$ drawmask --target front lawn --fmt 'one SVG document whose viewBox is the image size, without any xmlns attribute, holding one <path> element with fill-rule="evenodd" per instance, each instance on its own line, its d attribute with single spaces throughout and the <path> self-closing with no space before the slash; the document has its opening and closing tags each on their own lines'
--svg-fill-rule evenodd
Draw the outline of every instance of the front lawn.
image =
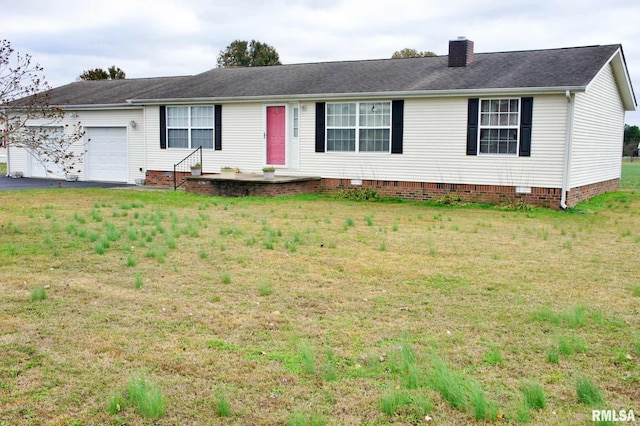
<svg viewBox="0 0 640 426">
<path fill-rule="evenodd" d="M 326 197 L 299 197 L 276 199 L 225 199 L 174 193 L 126 190 L 73 190 L 13 191 L 0 194 L 0 424 L 317 424 L 340 425 L 528 423 L 538 425 L 588 424 L 593 409 L 634 410 L 640 418 L 640 283 L 638 272 L 640 241 L 640 183 L 623 182 L 623 190 L 565 212 L 445 206 L 403 202 L 357 202 Z M 626 163 L 624 176 L 636 176 L 636 163 Z M 601 399 L 584 399 L 584 389 L 600 395 Z"/>
</svg>

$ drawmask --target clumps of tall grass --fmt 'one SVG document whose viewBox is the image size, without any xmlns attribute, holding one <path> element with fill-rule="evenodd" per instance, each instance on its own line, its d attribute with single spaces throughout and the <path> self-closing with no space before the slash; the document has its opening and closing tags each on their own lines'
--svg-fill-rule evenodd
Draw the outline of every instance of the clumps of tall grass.
<svg viewBox="0 0 640 426">
<path fill-rule="evenodd" d="M 546 408 L 546 398 L 542 387 L 539 383 L 531 382 L 523 384 L 521 389 L 523 396 L 523 401 L 526 406 L 531 409 L 536 410 L 540 410 Z"/>
<path fill-rule="evenodd" d="M 587 324 L 587 319 L 590 319 L 597 324 L 602 321 L 602 314 L 596 310 L 588 310 L 585 306 L 579 305 L 568 310 L 560 312 L 555 312 L 548 307 L 544 307 L 531 313 L 531 319 L 538 322 L 547 322 L 559 326 L 565 326 L 572 329 L 585 327 Z"/>
<path fill-rule="evenodd" d="M 502 363 L 503 359 L 499 347 L 493 346 L 487 350 L 483 355 L 483 361 L 488 365 L 498 365 Z"/>
<path fill-rule="evenodd" d="M 164 416 L 166 408 L 166 402 L 164 397 L 160 388 L 156 383 L 149 380 L 142 374 L 138 374 L 131 377 L 124 392 L 119 392 L 113 395 L 108 402 L 108 412 L 113 415 L 120 413 L 129 407 L 136 407 L 142 416 L 149 419 L 156 419 Z"/>
<path fill-rule="evenodd" d="M 225 390 L 221 388 L 217 390 L 215 397 L 215 407 L 216 413 L 218 417 L 231 417 L 231 408 L 229 400 Z"/>
<path fill-rule="evenodd" d="M 309 414 L 305 414 L 301 412 L 294 412 L 289 418 L 288 422 L 288 426 L 326 426 L 326 421 L 322 417 L 314 413 Z"/>
<path fill-rule="evenodd" d="M 601 404 L 605 401 L 599 389 L 588 377 L 584 376 L 579 376 L 576 381 L 575 387 L 577 396 L 579 402 L 588 405 L 594 405 Z"/>
<path fill-rule="evenodd" d="M 42 301 L 47 299 L 47 294 L 45 288 L 41 286 L 38 286 L 31 289 L 31 301 Z"/>
<path fill-rule="evenodd" d="M 487 399 L 485 392 L 481 385 L 454 371 L 450 370 L 447 366 L 437 355 L 433 354 L 430 358 L 433 368 L 429 381 L 431 387 L 440 393 L 443 398 L 453 407 L 461 411 L 465 411 L 470 413 L 478 420 L 483 420 L 496 421 L 498 414 L 497 408 L 495 404 Z"/>
</svg>

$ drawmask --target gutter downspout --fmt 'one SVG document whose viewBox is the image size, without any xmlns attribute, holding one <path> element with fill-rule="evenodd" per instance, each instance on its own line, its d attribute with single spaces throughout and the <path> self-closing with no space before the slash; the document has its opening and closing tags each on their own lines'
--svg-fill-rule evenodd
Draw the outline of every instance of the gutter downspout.
<svg viewBox="0 0 640 426">
<path fill-rule="evenodd" d="M 565 135 L 565 147 L 563 167 L 563 174 L 562 189 L 560 205 L 561 209 L 567 209 L 566 201 L 569 183 L 571 162 L 572 142 L 573 141 L 572 134 L 573 125 L 574 105 L 573 99 L 575 95 L 574 95 L 568 90 L 566 90 L 565 95 L 568 103 L 567 107 L 567 111 Z"/>
</svg>

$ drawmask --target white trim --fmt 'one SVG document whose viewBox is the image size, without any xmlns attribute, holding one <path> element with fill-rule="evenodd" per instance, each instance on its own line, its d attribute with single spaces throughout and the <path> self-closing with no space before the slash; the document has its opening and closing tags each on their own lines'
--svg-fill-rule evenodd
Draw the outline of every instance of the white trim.
<svg viewBox="0 0 640 426">
<path fill-rule="evenodd" d="M 505 97 L 501 98 L 480 98 L 478 104 L 478 121 L 477 144 L 477 156 L 496 156 L 515 157 L 519 157 L 521 137 L 520 130 L 522 107 L 521 97 L 514 97 L 508 98 Z M 507 100 L 509 101 L 518 99 L 518 121 L 516 125 L 498 125 L 482 125 L 482 102 L 485 101 L 498 100 L 496 101 Z M 516 153 L 492 153 L 488 152 L 486 153 L 481 152 L 480 137 L 482 129 L 490 129 L 507 130 L 515 128 L 517 132 Z"/>
<path fill-rule="evenodd" d="M 391 154 L 392 147 L 393 107 L 392 101 L 388 100 L 360 100 L 362 101 L 342 102 L 326 102 L 325 107 L 325 153 L 330 154 L 355 154 L 359 155 L 368 154 Z M 366 103 L 371 103 L 388 104 L 389 116 L 389 126 L 364 126 L 360 125 L 360 105 Z M 388 151 L 361 151 L 359 146 L 360 142 L 359 134 L 361 130 L 370 130 L 369 129 L 378 130 L 389 130 Z M 355 122 L 354 126 L 328 126 L 329 105 L 340 105 L 342 104 L 355 104 Z M 331 129 L 355 129 L 354 151 L 328 150 L 328 131 Z"/>
<path fill-rule="evenodd" d="M 527 94 L 535 95 L 544 94 L 564 94 L 567 89 L 576 92 L 585 91 L 586 86 L 569 86 L 565 87 L 537 87 L 477 89 L 415 91 L 381 92 L 335 93 L 278 96 L 274 95 L 256 96 L 220 97 L 198 98 L 152 99 L 136 99 L 126 100 L 133 105 L 192 105 L 202 103 L 217 103 L 221 102 L 230 103 L 251 103 L 268 101 L 274 103 L 278 102 L 309 101 L 316 101 L 330 102 L 344 99 L 365 100 L 387 100 L 395 98 L 409 99 L 416 98 L 447 97 L 473 97 L 482 96 L 486 97 L 509 96 Z"/>
</svg>

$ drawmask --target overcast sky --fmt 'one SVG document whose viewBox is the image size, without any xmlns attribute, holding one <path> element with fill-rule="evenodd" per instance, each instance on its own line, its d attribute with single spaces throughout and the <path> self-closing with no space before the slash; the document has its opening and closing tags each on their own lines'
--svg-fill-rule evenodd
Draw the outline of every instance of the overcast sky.
<svg viewBox="0 0 640 426">
<path fill-rule="evenodd" d="M 76 0 L 31 0 L 26 2 L 2 0 L 0 37 L 9 40 L 17 51 L 30 54 L 44 67 L 47 80 L 54 87 L 73 82 L 86 69 L 116 65 L 124 70 L 128 78 L 133 78 L 197 74 L 215 67 L 218 53 L 236 39 L 261 41 L 274 46 L 284 64 L 325 61 L 389 58 L 394 51 L 407 47 L 433 51 L 440 56 L 448 54 L 448 40 L 464 36 L 474 41 L 476 53 L 622 43 L 634 89 L 640 90 L 640 0 L 508 0 L 496 1 L 458 0 L 303 0 L 299 1 L 287 0 L 110 0 L 106 1 Z M 640 112 L 627 113 L 626 123 L 640 125 Z"/>
</svg>

